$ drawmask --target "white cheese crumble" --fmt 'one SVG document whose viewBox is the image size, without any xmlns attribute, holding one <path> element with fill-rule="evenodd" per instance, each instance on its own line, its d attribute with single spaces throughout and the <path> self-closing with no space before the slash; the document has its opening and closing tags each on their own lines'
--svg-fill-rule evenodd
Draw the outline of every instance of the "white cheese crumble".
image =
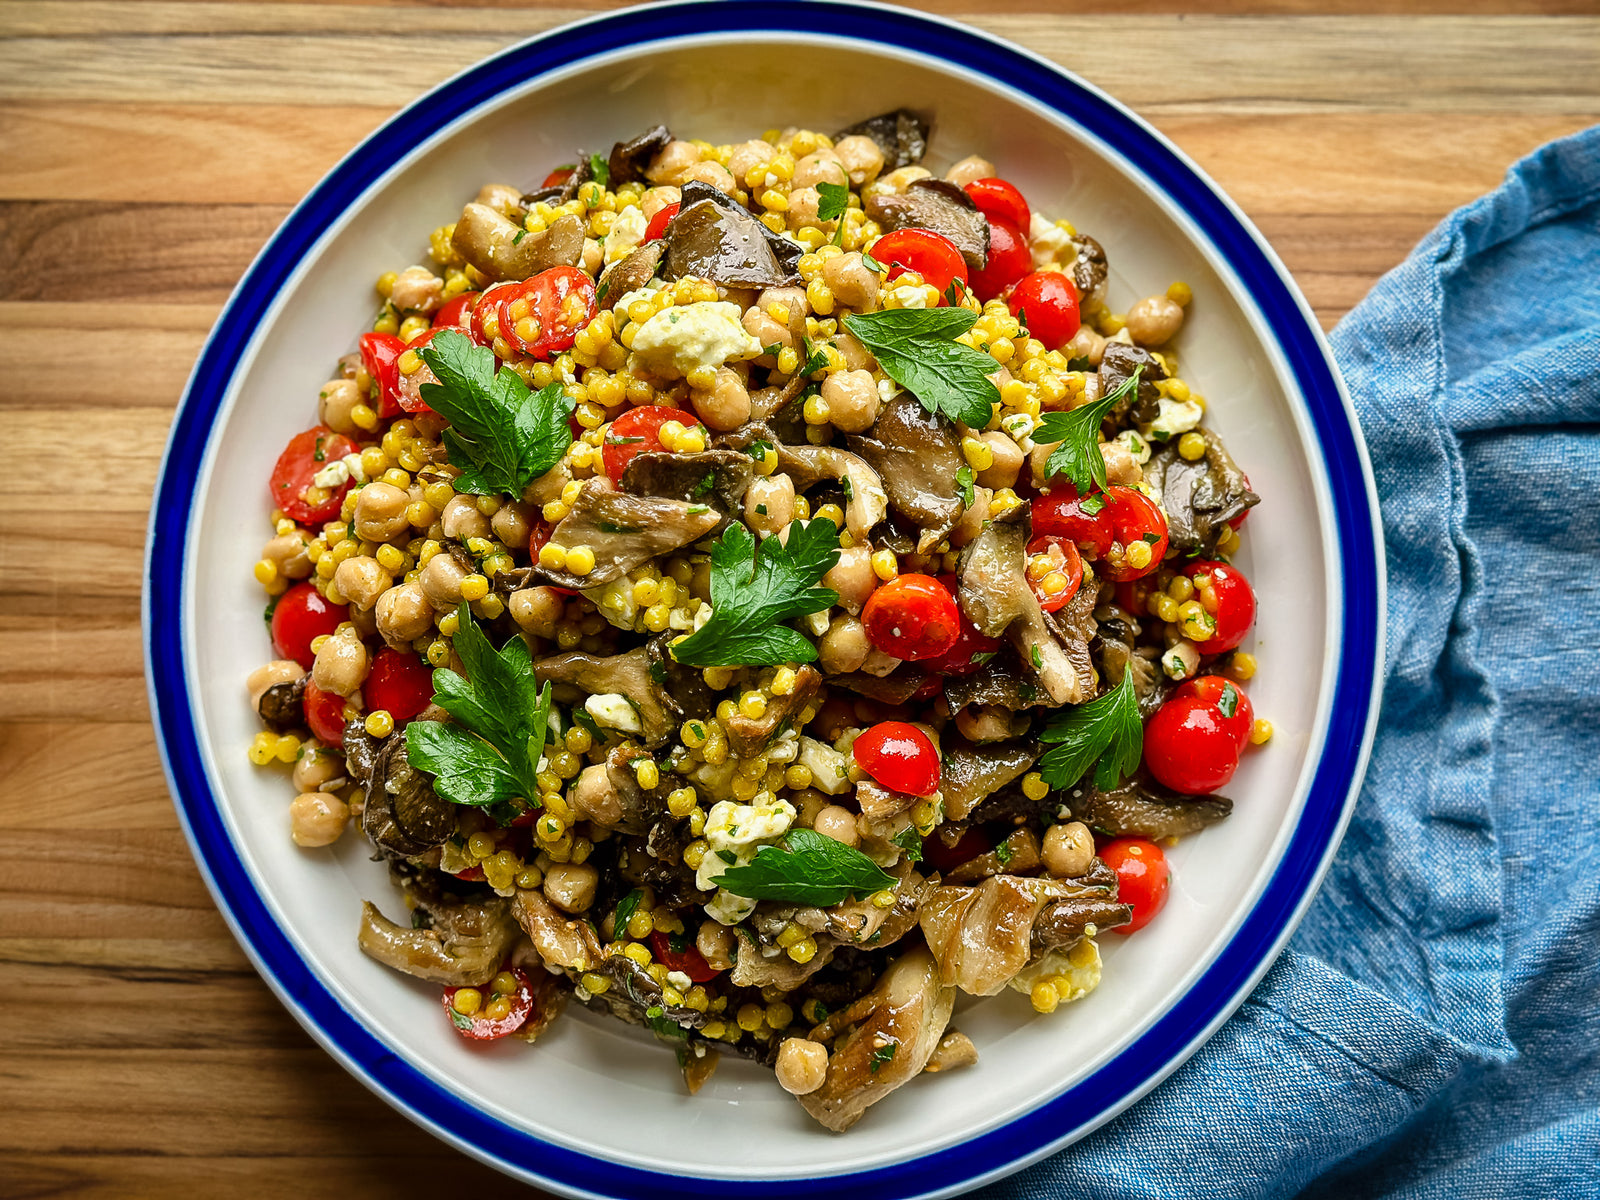
<svg viewBox="0 0 1600 1200">
<path fill-rule="evenodd" d="M 1182 640 L 1167 650 L 1161 657 L 1160 662 L 1163 670 L 1168 677 L 1176 681 L 1187 679 L 1199 668 L 1200 656 L 1196 646 L 1188 640 Z"/>
<path fill-rule="evenodd" d="M 840 795 L 850 790 L 851 785 L 848 774 L 849 760 L 844 754 L 823 742 L 806 736 L 800 736 L 796 762 L 811 771 L 813 787 L 829 795 Z"/>
<path fill-rule="evenodd" d="M 352 453 L 345 456 L 340 460 L 346 468 L 349 478 L 358 484 L 364 484 L 368 481 L 362 465 L 361 453 Z"/>
<path fill-rule="evenodd" d="M 728 800 L 718 801 L 707 815 L 703 836 L 713 852 L 720 850 L 737 851 L 774 840 L 789 830 L 796 816 L 796 809 L 789 801 L 772 797 L 770 793 L 760 792 L 751 805 Z M 707 855 L 707 861 L 716 856 Z"/>
<path fill-rule="evenodd" d="M 344 459 L 338 459 L 325 464 L 313 477 L 312 482 L 315 486 L 330 490 L 338 489 L 350 480 L 350 471 Z"/>
<path fill-rule="evenodd" d="M 927 305 L 927 297 L 923 287 L 918 285 L 904 284 L 890 288 L 890 293 L 898 302 L 892 306 L 886 304 L 884 307 L 896 307 L 902 309 L 925 309 Z"/>
<path fill-rule="evenodd" d="M 693 986 L 693 982 L 687 974 L 681 971 L 674 970 L 668 972 L 666 980 L 669 985 L 681 992 L 687 992 Z"/>
<path fill-rule="evenodd" d="M 1114 439 L 1115 443 L 1127 451 L 1139 464 L 1144 465 L 1149 461 L 1152 452 L 1148 441 L 1134 430 L 1125 430 Z"/>
<path fill-rule="evenodd" d="M 629 733 L 642 733 L 642 724 L 637 712 L 625 696 L 615 693 L 588 696 L 584 705 L 585 709 L 599 725 Z"/>
<path fill-rule="evenodd" d="M 893 402 L 900 389 L 893 379 L 886 377 L 877 380 L 876 386 L 880 399 L 881 404 L 887 405 Z"/>
<path fill-rule="evenodd" d="M 648 220 L 638 206 L 629 206 L 618 213 L 606 234 L 604 243 L 605 261 L 610 264 L 628 256 L 637 246 L 643 238 L 648 226 Z"/>
<path fill-rule="evenodd" d="M 633 631 L 640 605 L 633 599 L 633 588 L 636 581 L 630 576 L 624 576 L 601 587 L 584 589 L 583 594 L 594 603 L 601 614 L 614 627 L 625 630 Z"/>
<path fill-rule="evenodd" d="M 1029 229 L 1029 246 L 1035 268 L 1042 268 L 1055 264 L 1070 262 L 1076 257 L 1077 251 L 1071 235 L 1065 230 L 1037 213 L 1032 213 Z"/>
<path fill-rule="evenodd" d="M 1205 412 L 1200 405 L 1192 400 L 1180 402 L 1167 397 L 1161 397 L 1158 403 L 1158 414 L 1149 426 L 1149 436 L 1170 438 L 1192 430 L 1199 424 Z"/>
<path fill-rule="evenodd" d="M 632 348 L 646 366 L 659 374 L 682 376 L 699 367 L 718 367 L 730 360 L 755 358 L 763 352 L 760 341 L 743 328 L 739 306 L 725 301 L 700 301 L 684 306 L 674 306 L 657 313 L 637 329 Z"/>
</svg>

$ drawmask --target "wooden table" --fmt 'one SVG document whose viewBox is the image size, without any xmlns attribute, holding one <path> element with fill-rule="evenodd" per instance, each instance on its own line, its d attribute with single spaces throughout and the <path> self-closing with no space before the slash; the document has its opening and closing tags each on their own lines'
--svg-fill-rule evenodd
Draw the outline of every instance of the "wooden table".
<svg viewBox="0 0 1600 1200">
<path fill-rule="evenodd" d="M 237 949 L 193 867 L 168 800 L 146 707 L 138 624 L 145 517 L 170 416 L 206 331 L 246 263 L 292 205 L 343 152 L 426 86 L 508 43 L 609 4 L 502 8 L 109 0 L 2 0 L 0 33 L 0 399 L 13 510 L 0 541 L 0 1012 L 0 1196 L 172 1197 L 189 1184 L 231 1196 L 430 1197 L 495 1185 L 499 1177 L 414 1128 L 351 1080 L 280 1008 Z M 1059 16 L 1055 0 L 930 0 L 925 4 L 1026 44 L 1087 76 L 1150 118 L 1227 188 L 1276 246 L 1329 327 L 1446 212 L 1496 185 L 1506 165 L 1539 144 L 1592 123 L 1600 112 L 1600 6 L 1593 0 L 1422 0 L 1409 15 L 1384 0 L 1090 0 Z"/>
</svg>

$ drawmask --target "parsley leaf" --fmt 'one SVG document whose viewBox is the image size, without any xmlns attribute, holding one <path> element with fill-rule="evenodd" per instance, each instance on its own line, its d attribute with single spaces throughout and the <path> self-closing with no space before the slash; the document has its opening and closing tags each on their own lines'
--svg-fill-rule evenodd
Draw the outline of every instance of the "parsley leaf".
<svg viewBox="0 0 1600 1200">
<path fill-rule="evenodd" d="M 878 273 L 884 273 L 887 269 L 867 251 L 861 251 L 863 263 L 868 269 Z"/>
<path fill-rule="evenodd" d="M 1108 482 L 1104 458 L 1099 448 L 1101 423 L 1117 403 L 1136 389 L 1143 369 L 1142 365 L 1107 395 L 1092 403 L 1064 412 L 1052 412 L 1045 415 L 1032 436 L 1036 444 L 1060 443 L 1047 459 L 1046 468 L 1047 475 L 1066 474 L 1080 493 L 1087 492 L 1092 485 L 1104 489 Z"/>
<path fill-rule="evenodd" d="M 974 478 L 973 471 L 970 465 L 962 465 L 956 473 L 956 487 L 965 507 L 970 508 L 974 502 Z"/>
<path fill-rule="evenodd" d="M 463 471 L 453 484 L 458 493 L 521 495 L 526 486 L 558 464 L 573 440 L 567 417 L 575 405 L 556 382 L 534 395 L 514 370 L 498 370 L 493 350 L 475 345 L 461 332 L 447 331 L 436 336 L 420 355 L 441 382 L 421 385 L 422 400 L 452 423 L 442 435 L 451 463 Z"/>
<path fill-rule="evenodd" d="M 1237 711 L 1239 700 L 1239 694 L 1232 683 L 1225 683 L 1217 702 L 1217 707 L 1223 718 L 1232 718 Z"/>
<path fill-rule="evenodd" d="M 435 789 L 454 804 L 491 808 L 521 799 L 520 808 L 538 807 L 539 790 L 536 777 L 550 710 L 551 684 L 538 688 L 526 641 L 514 635 L 498 653 L 472 618 L 468 605 L 459 608 L 459 627 L 452 642 L 469 674 L 465 679 L 446 667 L 433 671 L 434 701 L 455 719 L 453 723 L 414 720 L 405 727 L 407 758 L 412 766 L 436 776 Z"/>
<path fill-rule="evenodd" d="M 642 889 L 634 888 L 619 902 L 615 915 L 613 925 L 613 937 L 619 940 L 625 937 L 628 924 L 631 918 L 638 909 L 643 899 Z"/>
<path fill-rule="evenodd" d="M 871 1054 L 869 1064 L 869 1070 L 870 1074 L 876 1074 L 880 1068 L 893 1060 L 899 1044 L 897 1041 L 891 1040 L 882 1045 L 874 1048 Z"/>
<path fill-rule="evenodd" d="M 849 207 L 850 190 L 848 186 L 821 181 L 817 186 L 819 197 L 817 220 L 819 224 L 842 217 Z"/>
<path fill-rule="evenodd" d="M 900 848 L 908 862 L 913 863 L 921 862 L 923 855 L 923 840 L 914 826 L 910 825 L 892 836 L 891 842 Z"/>
<path fill-rule="evenodd" d="M 880 868 L 864 853 L 808 828 L 792 828 L 778 845 L 763 845 L 749 864 L 729 868 L 716 878 L 717 884 L 733 894 L 756 900 L 764 899 L 824 907 L 841 904 L 851 895 L 865 896 L 896 885 L 897 879 Z"/>
<path fill-rule="evenodd" d="M 999 391 L 988 376 L 998 369 L 992 357 L 954 340 L 971 329 L 978 315 L 964 308 L 884 310 L 865 314 L 851 314 L 844 318 L 846 328 L 874 354 L 882 368 L 895 382 L 912 392 L 928 411 L 942 414 L 981 430 L 992 417 L 992 406 L 1000 402 Z"/>
<path fill-rule="evenodd" d="M 994 851 L 997 861 L 1002 865 L 1008 865 L 1014 856 L 1014 852 L 1010 846 L 1005 842 L 1001 842 L 995 846 Z"/>
<path fill-rule="evenodd" d="M 1143 726 L 1130 670 L 1125 672 L 1121 683 L 1091 702 L 1061 710 L 1039 733 L 1040 740 L 1052 744 L 1037 764 L 1041 775 L 1050 788 L 1065 789 L 1077 784 L 1092 763 L 1099 761 L 1094 778 L 1095 787 L 1108 790 L 1137 769 L 1142 755 Z"/>
<path fill-rule="evenodd" d="M 590 170 L 593 180 L 603 187 L 609 183 L 609 167 L 607 158 L 598 153 L 594 153 L 589 157 Z"/>
<path fill-rule="evenodd" d="M 806 637 L 780 622 L 828 608 L 839 599 L 835 590 L 814 586 L 839 559 L 838 529 L 828 520 L 791 523 L 787 546 L 774 537 L 758 544 L 743 524 L 732 524 L 712 548 L 710 578 L 712 616 L 701 629 L 670 648 L 676 661 L 689 666 L 755 666 L 814 661 L 818 651 Z"/>
<path fill-rule="evenodd" d="M 806 356 L 803 364 L 796 373 L 801 376 L 808 376 L 814 372 L 820 370 L 828 365 L 828 358 L 825 351 L 817 348 L 807 339 L 802 339 L 803 348 Z"/>
</svg>

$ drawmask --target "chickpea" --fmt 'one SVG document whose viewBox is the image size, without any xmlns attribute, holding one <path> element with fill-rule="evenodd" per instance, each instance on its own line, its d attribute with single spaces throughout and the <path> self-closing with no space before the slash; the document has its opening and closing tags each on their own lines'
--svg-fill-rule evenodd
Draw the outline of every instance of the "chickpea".
<svg viewBox="0 0 1600 1200">
<path fill-rule="evenodd" d="M 319 415 L 321 422 L 339 433 L 348 434 L 356 429 L 352 414 L 355 407 L 363 402 L 362 392 L 352 379 L 342 378 L 327 382 L 320 390 L 318 399 Z"/>
<path fill-rule="evenodd" d="M 1143 346 L 1161 346 L 1170 341 L 1181 329 L 1185 316 L 1183 308 L 1164 294 L 1158 294 L 1141 299 L 1129 309 L 1126 316 L 1126 328 L 1135 342 Z"/>
<path fill-rule="evenodd" d="M 271 687 L 285 683 L 291 683 L 305 675 L 305 670 L 298 663 L 291 660 L 274 660 L 250 672 L 246 679 L 246 685 L 252 709 L 258 709 L 261 698 Z"/>
<path fill-rule="evenodd" d="M 1120 443 L 1100 443 L 1100 448 L 1107 472 L 1108 482 L 1112 484 L 1129 485 L 1139 483 L 1143 476 L 1142 466 L 1130 451 Z"/>
<path fill-rule="evenodd" d="M 945 178 L 959 187 L 963 187 L 979 179 L 996 177 L 996 169 L 993 163 L 977 155 L 971 155 L 954 164 L 946 173 Z"/>
<path fill-rule="evenodd" d="M 429 315 L 441 305 L 444 280 L 436 276 L 425 267 L 412 266 L 399 273 L 390 294 L 390 304 L 403 313 Z"/>
<path fill-rule="evenodd" d="M 331 781 L 345 774 L 344 758 L 317 742 L 305 743 L 292 771 L 292 780 L 297 790 L 302 793 L 316 792 Z"/>
<path fill-rule="evenodd" d="M 347 611 L 347 619 L 363 641 L 378 635 L 375 613 L 375 608 L 365 610 L 351 606 Z"/>
<path fill-rule="evenodd" d="M 729 928 L 714 920 L 708 920 L 701 924 L 696 937 L 696 947 L 712 968 L 718 970 L 731 970 L 736 936 Z"/>
<path fill-rule="evenodd" d="M 581 256 L 581 266 L 583 270 L 593 276 L 597 276 L 605 262 L 605 253 L 604 248 L 598 240 L 593 238 L 585 238 L 582 245 Z"/>
<path fill-rule="evenodd" d="M 357 691 L 368 674 L 370 664 L 367 649 L 354 630 L 333 633 L 316 653 L 311 674 L 313 682 L 324 691 L 348 697 Z"/>
<path fill-rule="evenodd" d="M 992 452 L 993 460 L 990 466 L 975 475 L 975 482 L 994 490 L 1014 487 L 1025 458 L 1024 451 L 1010 435 L 1000 429 L 979 434 L 979 438 Z"/>
<path fill-rule="evenodd" d="M 600 826 L 611 826 L 621 821 L 624 815 L 619 795 L 610 782 L 608 769 L 604 763 L 589 765 L 583 769 L 569 795 L 569 801 L 577 814 Z"/>
<path fill-rule="evenodd" d="M 776 148 L 766 141 L 757 139 L 743 142 L 732 147 L 727 162 L 727 167 L 742 185 L 750 171 L 756 167 L 769 163 L 777 153 Z"/>
<path fill-rule="evenodd" d="M 433 624 L 433 610 L 426 598 L 419 582 L 411 581 L 388 589 L 379 596 L 375 605 L 375 620 L 377 632 L 391 645 L 399 650 L 431 631 Z"/>
<path fill-rule="evenodd" d="M 787 325 L 778 322 L 758 305 L 746 310 L 741 321 L 745 331 L 757 339 L 764 348 L 776 344 L 783 348 L 795 348 L 796 342 Z"/>
<path fill-rule="evenodd" d="M 491 208 L 512 219 L 516 219 L 521 207 L 521 191 L 511 185 L 500 183 L 487 183 L 480 189 L 475 202 Z"/>
<path fill-rule="evenodd" d="M 531 507 L 520 502 L 503 503 L 490 520 L 492 533 L 512 551 L 522 552 L 527 550 L 534 518 Z"/>
<path fill-rule="evenodd" d="M 381 596 L 392 587 L 392 578 L 373 557 L 355 556 L 344 561 L 337 566 L 333 579 L 334 586 L 352 605 L 361 610 L 371 609 Z"/>
<path fill-rule="evenodd" d="M 932 177 L 932 172 L 919 165 L 910 165 L 893 170 L 876 181 L 874 187 L 878 191 L 894 194 L 903 193 L 911 183 L 917 180 Z"/>
<path fill-rule="evenodd" d="M 1079 357 L 1086 358 L 1091 366 L 1098 367 L 1102 359 L 1107 339 L 1088 324 L 1083 324 L 1061 352 L 1070 360 Z"/>
<path fill-rule="evenodd" d="M 452 497 L 445 505 L 440 517 L 441 526 L 446 537 L 465 542 L 468 538 L 489 538 L 491 531 L 490 520 L 478 508 L 474 496 L 458 494 Z"/>
<path fill-rule="evenodd" d="M 795 495 L 794 483 L 787 474 L 778 472 L 769 476 L 753 478 L 744 496 L 746 524 L 759 535 L 773 535 L 786 528 L 793 519 Z"/>
<path fill-rule="evenodd" d="M 784 214 L 790 231 L 795 231 L 808 226 L 820 226 L 820 210 L 821 196 L 819 190 L 813 187 L 794 188 L 788 195 L 788 207 Z"/>
<path fill-rule="evenodd" d="M 788 1037 L 781 1043 L 774 1067 L 778 1083 L 791 1094 L 804 1095 L 815 1091 L 822 1086 L 826 1079 L 829 1057 L 827 1048 L 821 1043 L 798 1037 Z"/>
<path fill-rule="evenodd" d="M 298 529 L 276 536 L 267 543 L 262 552 L 262 558 L 275 564 L 280 576 L 291 579 L 304 579 L 311 573 L 312 567 L 308 552 L 310 539 L 304 531 Z"/>
<path fill-rule="evenodd" d="M 903 660 L 872 647 L 860 668 L 864 673 L 880 677 L 886 677 L 891 674 L 902 664 Z"/>
<path fill-rule="evenodd" d="M 819 662 L 824 672 L 829 675 L 848 674 L 859 670 L 871 649 L 866 637 L 863 624 L 856 616 L 840 615 L 835 617 L 819 643 Z"/>
<path fill-rule="evenodd" d="M 417 581 L 428 603 L 437 610 L 452 609 L 461 602 L 461 582 L 468 573 L 455 559 L 452 555 L 446 552 L 435 555 L 422 569 Z"/>
<path fill-rule="evenodd" d="M 523 494 L 523 502 L 539 507 L 561 498 L 565 486 L 573 480 L 570 465 L 565 457 L 558 464 L 528 485 Z"/>
<path fill-rule="evenodd" d="M 719 163 L 709 160 L 704 160 L 689 167 L 678 176 L 677 181 L 680 185 L 693 181 L 703 182 L 730 195 L 738 188 L 738 182 L 730 171 Z"/>
<path fill-rule="evenodd" d="M 877 306 L 879 294 L 879 281 L 876 273 L 865 266 L 863 257 L 858 251 L 827 258 L 822 267 L 822 277 L 831 290 L 836 303 L 861 311 L 872 309 Z"/>
<path fill-rule="evenodd" d="M 850 371 L 835 371 L 826 377 L 820 389 L 822 398 L 829 406 L 829 418 L 835 427 L 849 433 L 861 433 L 871 427 L 878 417 L 881 399 L 875 380 L 870 372 L 860 370 Z"/>
<path fill-rule="evenodd" d="M 375 481 L 361 488 L 357 495 L 354 518 L 357 536 L 365 540 L 385 542 L 410 530 L 405 508 L 411 502 L 408 492 L 391 484 Z"/>
<path fill-rule="evenodd" d="M 966 707 L 956 714 L 957 730 L 968 740 L 979 744 L 1019 737 L 1027 730 L 1029 724 L 1026 713 L 1015 714 L 997 704 Z"/>
<path fill-rule="evenodd" d="M 826 182 L 848 187 L 848 173 L 839 155 L 832 149 L 820 149 L 797 160 L 792 181 L 793 188 L 815 187 L 818 183 Z"/>
<path fill-rule="evenodd" d="M 993 494 L 987 486 L 975 485 L 973 489 L 973 502 L 964 508 L 963 513 L 950 535 L 951 546 L 959 547 L 968 544 L 980 534 L 984 525 L 989 520 L 990 504 Z"/>
<path fill-rule="evenodd" d="M 1093 836 L 1084 823 L 1073 821 L 1065 824 L 1054 824 L 1046 831 L 1043 841 L 1043 856 L 1046 868 L 1050 874 L 1059 878 L 1076 878 L 1088 871 L 1095 855 Z"/>
<path fill-rule="evenodd" d="M 878 579 L 871 566 L 871 548 L 867 545 L 856 545 L 842 550 L 838 562 L 823 577 L 822 586 L 834 589 L 840 596 L 840 604 L 852 615 L 858 615 L 877 585 Z"/>
<path fill-rule="evenodd" d="M 872 138 L 861 135 L 849 135 L 835 143 L 834 152 L 847 171 L 851 185 L 858 188 L 876 179 L 884 166 L 885 160 L 880 147 Z"/>
<path fill-rule="evenodd" d="M 513 591 L 508 600 L 507 608 L 516 624 L 535 636 L 552 638 L 556 636 L 558 623 L 564 614 L 565 604 L 563 597 L 549 587 L 540 586 Z"/>
<path fill-rule="evenodd" d="M 659 152 L 645 173 L 650 182 L 658 184 L 677 184 L 682 173 L 703 159 L 701 150 L 691 142 L 674 140 Z"/>
<path fill-rule="evenodd" d="M 543 885 L 546 897 L 554 906 L 570 913 L 582 912 L 591 907 L 595 899 L 599 875 L 595 867 L 587 863 L 554 863 L 546 870 Z"/>
<path fill-rule="evenodd" d="M 855 813 L 840 805 L 828 805 L 818 813 L 813 827 L 815 831 L 834 840 L 853 847 L 858 845 L 860 840 Z"/>
<path fill-rule="evenodd" d="M 641 197 L 639 206 L 647 222 L 665 208 L 681 202 L 681 190 L 674 186 L 660 186 L 647 189 Z"/>
<path fill-rule="evenodd" d="M 750 420 L 752 411 L 751 398 L 745 383 L 736 371 L 726 365 L 717 369 L 714 383 L 709 390 L 691 390 L 690 399 L 696 413 L 709 429 L 722 431 L 735 430 Z"/>
<path fill-rule="evenodd" d="M 810 311 L 805 290 L 798 287 L 771 287 L 763 290 L 757 300 L 757 307 L 770 315 L 770 306 L 778 305 L 787 311 L 787 327 L 792 339 L 792 344 L 797 345 L 807 332 L 806 318 Z"/>
<path fill-rule="evenodd" d="M 350 815 L 349 807 L 337 796 L 326 792 L 314 791 L 297 796 L 290 804 L 291 836 L 296 845 L 306 848 L 322 847 L 337 841 L 342 834 Z"/>
<path fill-rule="evenodd" d="M 847 369 L 856 370 L 872 370 L 877 366 L 876 359 L 856 337 L 847 330 L 843 330 L 835 337 L 835 344 L 843 358 Z"/>
</svg>

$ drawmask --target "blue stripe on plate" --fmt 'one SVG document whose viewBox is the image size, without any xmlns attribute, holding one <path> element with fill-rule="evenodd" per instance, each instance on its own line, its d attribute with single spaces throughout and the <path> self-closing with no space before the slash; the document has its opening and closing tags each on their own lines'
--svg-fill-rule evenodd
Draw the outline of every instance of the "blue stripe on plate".
<svg viewBox="0 0 1600 1200">
<path fill-rule="evenodd" d="M 339 1005 L 266 910 L 229 838 L 202 763 L 186 689 L 181 620 L 185 551 L 199 471 L 233 369 L 276 293 L 328 224 L 411 147 L 485 102 L 544 73 L 622 48 L 687 36 L 732 32 L 827 33 L 918 53 L 985 76 L 1033 97 L 1122 153 L 1196 222 L 1252 295 L 1295 376 L 1319 437 L 1340 539 L 1345 606 L 1331 724 L 1305 809 L 1273 879 L 1241 928 L 1196 986 L 1127 1050 L 1074 1088 L 1000 1129 L 902 1164 L 812 1181 L 758 1182 L 768 1196 L 906 1197 L 958 1191 L 1023 1164 L 1108 1118 L 1169 1073 L 1242 998 L 1286 936 L 1338 837 L 1362 758 L 1380 646 L 1381 570 L 1367 475 L 1357 433 L 1323 346 L 1290 285 L 1247 225 L 1208 183 L 1161 139 L 1118 104 L 1041 59 L 962 27 L 903 11 L 822 0 L 801 4 L 719 0 L 713 3 L 654 6 L 598 18 L 512 48 L 464 72 L 397 115 L 353 151 L 297 207 L 246 274 L 203 350 L 173 429 L 151 519 L 145 609 L 148 676 L 167 769 L 196 855 L 215 895 L 263 974 L 304 1024 L 361 1079 L 422 1125 L 501 1168 L 569 1193 L 692 1200 L 748 1194 L 752 1183 L 662 1175 L 587 1156 L 540 1140 L 486 1116 L 397 1056 Z"/>
</svg>

